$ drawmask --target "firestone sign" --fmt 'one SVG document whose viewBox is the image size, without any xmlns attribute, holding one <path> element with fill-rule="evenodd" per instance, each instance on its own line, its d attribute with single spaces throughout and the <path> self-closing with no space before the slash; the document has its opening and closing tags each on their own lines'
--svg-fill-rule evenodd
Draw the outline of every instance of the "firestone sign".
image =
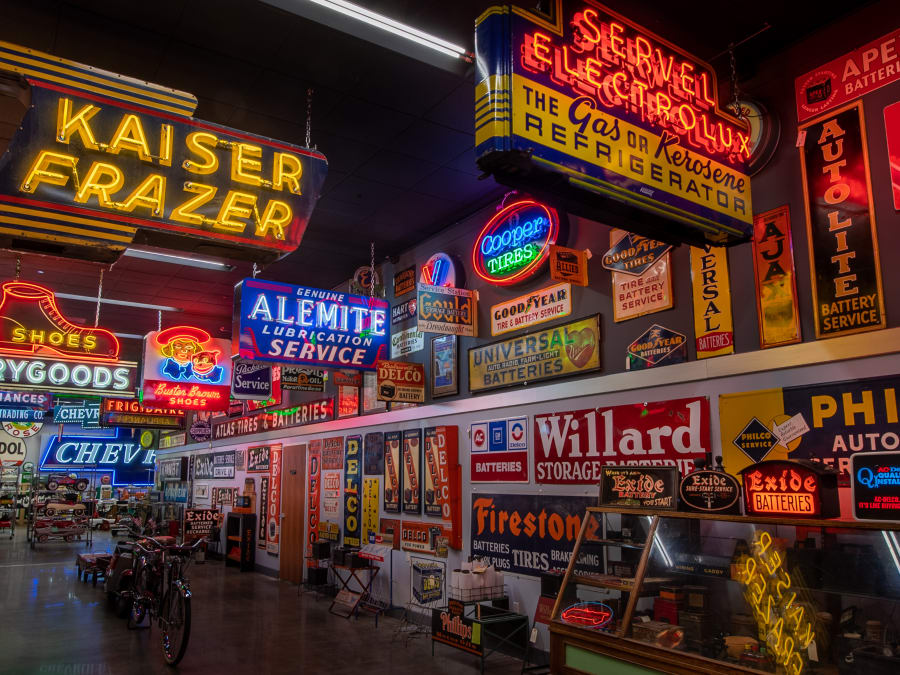
<svg viewBox="0 0 900 675">
<path fill-rule="evenodd" d="M 0 210 L 27 209 L 29 225 L 15 235 L 88 248 L 108 248 L 107 261 L 131 243 L 139 230 L 148 243 L 170 247 L 173 236 L 197 240 L 262 260 L 273 260 L 297 249 L 327 173 L 327 159 L 319 152 L 191 118 L 197 101 L 192 95 L 109 73 L 6 43 L 0 43 L 0 60 L 4 67 L 25 76 L 31 86 L 31 105 L 21 126 L 12 138 L 0 176 Z M 64 237 L 60 232 L 60 223 L 66 224 Z"/>
<path fill-rule="evenodd" d="M 745 169 L 751 146 L 749 126 L 718 106 L 717 77 L 711 66 L 598 3 L 579 0 L 557 0 L 552 18 L 514 6 L 490 7 L 476 22 L 476 50 L 481 80 L 476 84 L 475 107 L 476 155 L 481 168 L 516 188 L 524 172 L 533 176 L 526 189 L 546 175 L 540 186 L 549 191 L 562 176 L 568 179 L 569 194 L 596 201 L 598 195 L 621 201 L 684 226 L 671 237 L 698 243 L 706 239 L 716 243 L 749 238 L 752 225 L 750 181 Z"/>
<path fill-rule="evenodd" d="M 251 278 L 246 278 L 236 287 L 235 302 L 234 352 L 244 359 L 321 367 L 342 368 L 356 370 L 375 370 L 376 361 L 388 355 L 388 303 L 381 299 Z"/>
</svg>

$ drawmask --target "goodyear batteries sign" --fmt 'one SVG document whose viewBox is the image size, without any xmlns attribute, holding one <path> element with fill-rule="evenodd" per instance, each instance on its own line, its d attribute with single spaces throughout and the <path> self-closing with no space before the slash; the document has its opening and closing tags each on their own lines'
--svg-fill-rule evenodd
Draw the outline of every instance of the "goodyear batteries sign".
<svg viewBox="0 0 900 675">
<path fill-rule="evenodd" d="M 109 73 L 10 44 L 0 42 L 0 67 L 25 76 L 31 86 L 31 106 L 11 141 L 0 170 L 0 233 L 88 249 L 106 249 L 110 260 L 133 241 L 139 229 L 143 242 L 179 249 L 184 238 L 214 243 L 232 253 L 252 254 L 255 260 L 273 260 L 297 249 L 327 173 L 327 162 L 322 153 L 191 118 L 197 101 L 192 95 Z"/>
<path fill-rule="evenodd" d="M 388 356 L 388 303 L 382 299 L 263 280 L 248 278 L 237 285 L 235 295 L 235 324 L 233 332 L 233 351 L 243 359 L 302 365 L 360 370 L 375 370 L 377 361 Z"/>
<path fill-rule="evenodd" d="M 476 85 L 475 108 L 476 152 L 480 167 L 488 172 L 512 174 L 508 167 L 516 158 L 546 172 L 566 175 L 575 189 L 628 202 L 641 209 L 688 226 L 672 238 L 718 242 L 747 239 L 752 229 L 750 182 L 744 166 L 750 154 L 749 126 L 719 108 L 715 73 L 710 66 L 636 24 L 593 1 L 557 0 L 551 17 L 511 6 L 491 7 L 476 21 L 476 49 L 481 79 Z"/>
</svg>

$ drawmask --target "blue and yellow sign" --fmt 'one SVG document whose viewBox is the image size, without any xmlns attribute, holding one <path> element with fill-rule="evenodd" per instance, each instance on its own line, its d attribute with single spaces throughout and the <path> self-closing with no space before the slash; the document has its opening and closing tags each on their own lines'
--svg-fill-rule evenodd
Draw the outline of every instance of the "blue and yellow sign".
<svg viewBox="0 0 900 675">
<path fill-rule="evenodd" d="M 186 238 L 215 244 L 226 253 L 246 258 L 252 250 L 253 260 L 273 260 L 297 249 L 327 173 L 327 161 L 319 152 L 191 118 L 197 101 L 192 95 L 127 78 L 0 41 L 0 72 L 7 69 L 24 76 L 30 87 L 31 104 L 0 163 L 0 234 L 74 247 L 89 257 L 112 260 L 142 232 L 142 242 L 169 248 L 185 248 Z"/>
<path fill-rule="evenodd" d="M 718 243 L 749 238 L 752 228 L 750 180 L 744 169 L 750 154 L 749 125 L 719 108 L 715 73 L 710 66 L 592 0 L 556 0 L 549 16 L 510 6 L 489 8 L 476 22 L 476 49 L 480 75 L 475 98 L 476 155 L 481 169 L 500 175 L 522 175 L 522 162 L 530 164 L 531 174 L 548 173 L 568 180 L 567 188 L 628 203 L 644 211 L 687 226 L 688 230 L 673 231 L 672 239 Z"/>
</svg>

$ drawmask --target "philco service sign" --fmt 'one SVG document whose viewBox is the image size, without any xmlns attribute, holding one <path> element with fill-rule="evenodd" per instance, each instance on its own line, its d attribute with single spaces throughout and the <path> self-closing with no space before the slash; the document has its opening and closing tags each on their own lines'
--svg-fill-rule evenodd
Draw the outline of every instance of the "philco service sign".
<svg viewBox="0 0 900 675">
<path fill-rule="evenodd" d="M 1 67 L 23 72 L 31 85 L 31 106 L 11 141 L 0 176 L 0 224 L 6 233 L 87 247 L 97 246 L 119 250 L 131 243 L 138 229 L 145 231 L 151 242 L 173 247 L 171 234 L 215 242 L 236 252 L 250 247 L 257 258 L 274 259 L 293 251 L 299 245 L 328 169 L 322 153 L 188 117 L 170 114 L 162 100 L 179 101 L 191 113 L 196 102 L 192 96 L 94 69 L 0 42 Z M 49 70 L 60 74 L 52 84 L 41 82 Z M 126 106 L 115 98 L 129 99 Z"/>
<path fill-rule="evenodd" d="M 695 241 L 704 236 L 714 241 L 747 238 L 751 228 L 750 181 L 744 170 L 751 151 L 749 127 L 718 106 L 717 77 L 712 67 L 596 2 L 562 0 L 555 5 L 554 19 L 513 6 L 491 7 L 476 21 L 476 49 L 481 79 L 476 85 L 475 108 L 476 154 L 483 169 L 495 170 L 510 153 L 525 151 L 542 170 L 568 175 L 576 188 L 626 201 L 638 208 L 663 213 L 686 227 L 681 231 Z"/>
</svg>

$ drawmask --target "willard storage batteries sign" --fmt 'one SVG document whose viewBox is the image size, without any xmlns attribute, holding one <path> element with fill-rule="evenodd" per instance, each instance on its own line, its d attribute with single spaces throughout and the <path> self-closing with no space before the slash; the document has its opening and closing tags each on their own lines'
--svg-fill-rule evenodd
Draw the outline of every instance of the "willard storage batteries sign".
<svg viewBox="0 0 900 675">
<path fill-rule="evenodd" d="M 388 357 L 388 303 L 381 299 L 251 278 L 246 278 L 235 288 L 233 351 L 245 359 L 301 365 L 359 370 L 375 370 L 376 361 Z"/>
<path fill-rule="evenodd" d="M 490 561 L 499 571 L 534 576 L 546 571 L 566 569 L 588 506 L 596 506 L 596 498 L 553 495 L 477 494 L 473 496 L 470 549 L 473 556 Z M 581 556 L 579 561 L 599 568 L 603 561 L 597 556 Z"/>
<path fill-rule="evenodd" d="M 749 126 L 718 106 L 717 77 L 712 67 L 598 3 L 579 0 L 556 1 L 553 18 L 515 6 L 491 7 L 476 21 L 476 50 L 480 75 L 475 94 L 476 157 L 482 169 L 515 180 L 511 165 L 519 153 L 533 162 L 535 170 L 569 177 L 570 194 L 584 191 L 595 201 L 602 194 L 669 218 L 675 236 L 698 242 L 705 238 L 717 242 L 748 238 L 751 228 L 750 181 L 744 166 L 750 155 Z"/>
<path fill-rule="evenodd" d="M 682 399 L 534 415 L 534 465 L 536 483 L 555 484 L 597 484 L 601 478 L 603 465 L 648 466 L 676 466 L 681 474 L 690 473 L 698 460 L 707 458 L 710 451 L 710 434 L 709 401 L 704 397 Z"/>
<path fill-rule="evenodd" d="M 842 382 L 722 395 L 719 401 L 721 441 L 725 469 L 734 475 L 751 464 L 764 460 L 807 459 L 821 462 L 840 471 L 844 483 L 849 477 L 851 458 L 855 453 L 897 450 L 900 446 L 900 428 L 898 424 L 898 393 L 900 389 L 900 375 Z"/>
</svg>

